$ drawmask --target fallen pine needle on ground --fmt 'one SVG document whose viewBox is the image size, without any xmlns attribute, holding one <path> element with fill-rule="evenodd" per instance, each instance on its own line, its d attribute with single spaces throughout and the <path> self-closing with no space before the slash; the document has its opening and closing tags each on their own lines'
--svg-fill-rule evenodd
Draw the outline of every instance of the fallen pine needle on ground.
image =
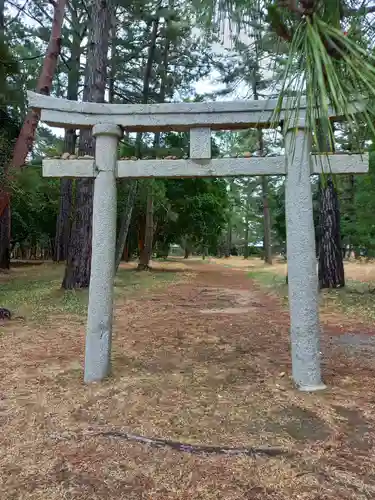
<svg viewBox="0 0 375 500">
<path fill-rule="evenodd" d="M 274 273 L 271 283 L 258 273 L 271 272 L 256 264 L 256 270 L 232 266 L 236 261 L 209 262 L 176 260 L 154 263 L 151 273 L 135 273 L 133 265 L 123 266 L 116 280 L 116 298 L 111 377 L 100 383 L 83 385 L 83 369 L 86 293 L 65 294 L 59 290 L 62 267 L 46 265 L 19 270 L 2 277 L 1 305 L 15 311 L 23 319 L 1 323 L 0 404 L 0 497 L 9 500 L 117 499 L 188 500 L 222 499 L 227 500 L 362 500 L 375 498 L 374 407 L 374 330 L 364 313 L 359 319 L 343 311 L 341 298 L 322 302 L 322 324 L 323 375 L 328 387 L 326 391 L 309 394 L 297 392 L 292 383 L 288 331 L 287 293 Z M 210 453 L 209 447 L 219 450 L 260 448 L 288 450 L 289 454 L 272 457 L 229 453 Z M 118 438 L 115 433 L 144 438 L 131 440 Z M 208 448 L 189 453 L 197 444 Z M 148 438 L 164 442 L 154 447 Z"/>
</svg>

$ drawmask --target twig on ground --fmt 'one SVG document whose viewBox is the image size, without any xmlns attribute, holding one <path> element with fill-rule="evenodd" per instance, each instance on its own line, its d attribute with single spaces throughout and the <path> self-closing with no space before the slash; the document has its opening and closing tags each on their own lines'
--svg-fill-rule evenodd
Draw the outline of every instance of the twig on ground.
<svg viewBox="0 0 375 500">
<path fill-rule="evenodd" d="M 279 456 L 290 456 L 290 452 L 284 449 L 275 447 L 263 448 L 239 448 L 224 446 L 213 446 L 186 444 L 181 442 L 156 438 L 151 438 L 129 433 L 117 431 L 104 431 L 94 434 L 95 436 L 112 437 L 120 438 L 129 441 L 134 441 L 156 447 L 168 447 L 178 451 L 194 454 L 212 454 L 231 455 L 236 456 L 241 455 L 254 457 L 257 456 L 266 456 L 270 457 Z"/>
</svg>

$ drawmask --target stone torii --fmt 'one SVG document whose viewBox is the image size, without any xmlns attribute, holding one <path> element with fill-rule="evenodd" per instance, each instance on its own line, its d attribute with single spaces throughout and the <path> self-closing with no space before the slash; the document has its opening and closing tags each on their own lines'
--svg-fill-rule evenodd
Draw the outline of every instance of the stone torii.
<svg viewBox="0 0 375 500">
<path fill-rule="evenodd" d="M 360 174 L 368 171 L 368 157 L 364 155 L 339 155 L 328 156 L 311 154 L 311 135 L 302 118 L 296 123 L 286 120 L 284 128 L 285 156 L 211 159 L 211 130 L 220 130 L 271 127 L 277 100 L 193 103 L 139 104 L 127 105 L 70 101 L 28 92 L 29 106 L 41 112 L 41 120 L 51 126 L 69 128 L 91 128 L 96 139 L 95 158 L 61 159 L 43 159 L 43 175 L 47 177 L 95 177 L 94 188 L 91 274 L 86 339 L 84 377 L 85 382 L 100 381 L 110 373 L 116 233 L 116 178 L 167 177 L 226 177 L 235 176 L 286 175 L 286 204 L 287 248 L 292 367 L 293 380 L 300 391 L 314 391 L 326 388 L 321 379 L 320 354 L 320 333 L 315 243 L 310 175 L 324 172 L 338 174 Z M 124 131 L 190 131 L 190 158 L 183 160 L 118 160 L 118 142 Z M 290 107 L 286 100 L 279 116 L 287 117 Z M 331 112 L 331 120 L 344 119 Z M 302 114 L 307 106 L 302 103 Z M 360 111 L 356 106 L 353 112 Z"/>
</svg>

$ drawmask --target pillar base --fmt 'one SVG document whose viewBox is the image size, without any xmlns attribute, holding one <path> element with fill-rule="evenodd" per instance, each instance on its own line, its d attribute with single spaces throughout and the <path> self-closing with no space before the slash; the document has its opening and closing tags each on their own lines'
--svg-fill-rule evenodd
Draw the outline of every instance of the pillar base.
<svg viewBox="0 0 375 500">
<path fill-rule="evenodd" d="M 308 386 L 299 386 L 298 389 L 301 392 L 314 392 L 323 390 L 327 389 L 327 387 L 324 383 L 316 385 Z"/>
</svg>

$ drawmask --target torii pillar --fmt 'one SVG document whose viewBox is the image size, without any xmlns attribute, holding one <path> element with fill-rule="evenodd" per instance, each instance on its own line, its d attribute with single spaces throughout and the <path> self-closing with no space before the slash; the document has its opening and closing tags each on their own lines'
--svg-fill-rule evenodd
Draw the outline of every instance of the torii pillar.
<svg viewBox="0 0 375 500">
<path fill-rule="evenodd" d="M 318 292 L 318 281 L 316 265 L 316 251 L 311 184 L 310 180 L 311 164 L 311 133 L 305 128 L 304 121 L 296 126 L 285 129 L 286 187 L 285 198 L 286 216 L 289 304 L 291 323 L 290 332 L 291 338 L 292 372 L 293 380 L 300 391 L 315 391 L 326 388 L 321 378 L 320 332 Z"/>
<path fill-rule="evenodd" d="M 99 381 L 106 377 L 110 372 L 112 333 L 113 302 L 113 293 L 115 270 L 116 224 L 116 211 L 117 189 L 116 185 L 117 167 L 117 153 L 118 141 L 122 136 L 122 131 L 119 126 L 111 124 L 98 124 L 93 127 L 93 134 L 96 138 L 95 151 L 95 169 L 97 174 L 94 183 L 93 216 L 91 271 L 85 353 L 84 382 Z"/>
</svg>

